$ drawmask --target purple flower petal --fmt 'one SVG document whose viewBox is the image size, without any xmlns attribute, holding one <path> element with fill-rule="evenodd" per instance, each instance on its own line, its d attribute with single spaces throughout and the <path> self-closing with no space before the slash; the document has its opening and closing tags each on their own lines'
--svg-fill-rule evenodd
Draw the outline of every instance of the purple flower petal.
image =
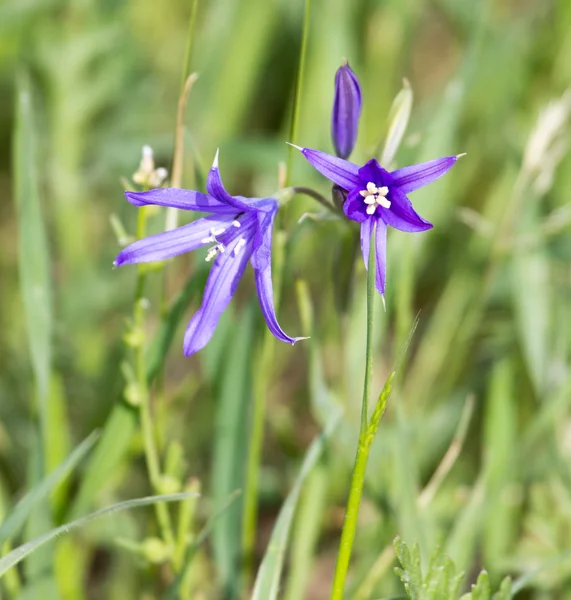
<svg viewBox="0 0 571 600">
<path fill-rule="evenodd" d="M 376 225 L 375 245 L 376 255 L 376 289 L 383 295 L 385 291 L 386 279 L 386 247 L 387 225 L 380 219 L 378 219 Z"/>
<path fill-rule="evenodd" d="M 373 228 L 376 224 L 375 243 L 376 268 L 375 271 L 375 288 L 383 295 L 385 291 L 386 279 L 386 243 L 387 225 L 380 219 L 370 218 L 361 224 L 361 232 L 360 236 L 362 253 L 365 266 L 368 270 L 369 252 L 373 234 Z"/>
<path fill-rule="evenodd" d="M 304 156 L 313 167 L 334 183 L 348 191 L 355 187 L 360 185 L 360 181 L 358 173 L 359 167 L 352 163 L 323 152 L 307 148 L 299 148 Z"/>
<path fill-rule="evenodd" d="M 207 178 L 206 187 L 209 194 L 220 201 L 241 211 L 250 211 L 256 208 L 249 202 L 245 202 L 246 198 L 231 196 L 226 190 L 222 182 L 218 166 L 218 152 L 217 152 L 211 169 L 210 170 Z"/>
<path fill-rule="evenodd" d="M 253 244 L 253 237 L 247 239 L 246 244 L 236 254 L 235 250 L 240 242 L 245 237 L 237 237 L 230 244 L 226 246 L 226 250 L 223 254 L 219 254 L 214 263 L 207 281 L 201 307 L 189 322 L 184 339 L 184 347 L 185 355 L 189 356 L 204 347 L 212 337 L 221 315 L 227 307 L 233 296 L 251 255 Z"/>
<path fill-rule="evenodd" d="M 278 323 L 274 308 L 271 265 L 272 227 L 274 218 L 277 210 L 263 215 L 258 213 L 258 221 L 259 225 L 256 234 L 253 254 L 252 252 L 251 263 L 254 269 L 256 285 L 261 308 L 268 327 L 273 335 L 281 341 L 293 344 L 297 341 L 305 338 L 293 338 L 287 335 L 282 329 Z"/>
<path fill-rule="evenodd" d="M 361 189 L 365 189 L 366 184 L 370 182 L 374 183 L 378 187 L 386 186 L 391 187 L 394 183 L 390 173 L 380 166 L 376 159 L 372 159 L 361 167 L 358 172 L 360 180 Z"/>
<path fill-rule="evenodd" d="M 346 62 L 337 70 L 335 78 L 335 91 L 332 115 L 332 136 L 337 155 L 344 159 L 350 155 L 354 147 L 357 136 L 362 101 L 360 86 L 357 77 Z"/>
<path fill-rule="evenodd" d="M 363 197 L 360 193 L 358 188 L 354 188 L 348 195 L 346 200 L 343 205 L 343 209 L 346 216 L 350 219 L 359 222 L 363 222 L 372 218 L 366 213 L 366 206 Z"/>
<path fill-rule="evenodd" d="M 228 228 L 236 216 L 232 215 L 214 215 L 203 218 L 173 230 L 146 237 L 131 244 L 121 251 L 115 260 L 115 266 L 137 263 L 164 260 L 180 254 L 194 250 L 208 243 L 205 239 L 210 237 L 214 231 L 217 235 L 221 235 L 222 231 Z"/>
<path fill-rule="evenodd" d="M 375 221 L 374 218 L 369 218 L 361 224 L 360 234 L 360 238 L 361 248 L 363 258 L 366 268 L 368 268 L 370 245 L 372 230 Z"/>
<path fill-rule="evenodd" d="M 406 232 L 418 232 L 427 230 L 433 228 L 432 224 L 421 217 L 416 212 L 406 194 L 402 193 L 401 188 L 393 187 L 389 190 L 388 197 L 392 203 L 390 209 L 381 208 L 376 210 L 378 214 L 387 225 Z"/>
<path fill-rule="evenodd" d="M 175 188 L 157 188 L 144 192 L 136 192 L 126 191 L 125 195 L 128 201 L 135 206 L 154 205 L 165 206 L 185 210 L 190 210 L 202 212 L 210 212 L 219 214 L 224 213 L 236 213 L 235 209 L 206 194 L 195 191 Z"/>
<path fill-rule="evenodd" d="M 454 165 L 458 158 L 457 156 L 450 156 L 402 168 L 391 172 L 391 176 L 393 180 L 393 184 L 398 186 L 403 193 L 407 194 L 434 181 L 443 175 Z"/>
</svg>

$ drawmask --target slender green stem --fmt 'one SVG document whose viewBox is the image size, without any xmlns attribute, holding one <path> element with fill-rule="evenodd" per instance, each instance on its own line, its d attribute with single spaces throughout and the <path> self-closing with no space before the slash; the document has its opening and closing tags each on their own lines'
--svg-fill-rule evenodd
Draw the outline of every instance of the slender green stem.
<svg viewBox="0 0 571 600">
<path fill-rule="evenodd" d="M 273 361 L 275 339 L 267 329 L 264 334 L 259 356 L 259 361 L 255 363 L 254 386 L 254 402 L 246 478 L 246 484 L 244 496 L 242 542 L 243 564 L 243 571 L 244 581 L 248 581 L 251 575 L 258 517 L 258 504 L 259 476 L 263 444 L 267 392 L 269 385 L 269 375 Z M 276 291 L 274 302 L 277 311 L 279 306 L 286 238 L 284 232 L 278 232 L 275 237 L 273 257 L 274 286 Z"/>
<path fill-rule="evenodd" d="M 293 144 L 297 143 L 297 137 L 299 121 L 299 108 L 301 103 L 301 99 L 305 66 L 310 23 L 310 16 L 311 0 L 305 0 L 305 6 L 302 39 L 294 100 L 293 104 L 290 131 L 289 142 Z M 292 169 L 294 148 L 289 146 L 285 186 L 287 187 L 291 178 L 291 173 Z"/>
<path fill-rule="evenodd" d="M 190 73 L 190 69 L 194 37 L 194 33 L 199 1 L 197 0 L 192 0 L 191 13 L 190 12 L 189 23 L 187 33 L 187 42 L 182 72 L 180 89 L 182 94 L 185 86 L 186 80 Z"/>
<path fill-rule="evenodd" d="M 145 350 L 142 333 L 144 328 L 144 299 L 143 295 L 146 277 L 146 270 L 145 265 L 139 265 L 137 279 L 133 318 L 133 328 L 139 338 L 134 350 L 135 356 L 135 366 L 139 400 L 139 406 L 146 461 L 150 482 L 154 492 L 160 492 L 159 487 L 161 475 L 159 458 L 156 443 L 150 406 L 150 396 L 147 381 L 147 376 L 145 360 Z M 174 538 L 171 520 L 168 509 L 164 503 L 156 503 L 155 508 L 162 537 L 167 545 L 174 549 Z M 144 238 L 146 230 L 146 207 L 142 207 L 138 212 L 137 235 L 138 239 Z"/>
<path fill-rule="evenodd" d="M 357 453 L 353 470 L 350 490 L 334 576 L 331 600 L 342 600 L 355 536 L 358 515 L 369 453 L 372 438 L 369 434 L 368 415 L 368 408 L 372 376 L 373 354 L 373 324 L 375 284 L 375 247 L 373 234 L 371 241 L 368 260 L 367 293 L 367 322 L 366 359 L 360 432 Z M 372 419 L 371 429 L 375 423 Z"/>
<path fill-rule="evenodd" d="M 311 188 L 306 187 L 302 186 L 292 186 L 291 190 L 293 190 L 295 194 L 300 194 L 305 195 L 312 198 L 318 202 L 330 211 L 334 212 L 336 214 L 340 214 L 336 207 L 321 194 L 315 190 Z"/>
</svg>

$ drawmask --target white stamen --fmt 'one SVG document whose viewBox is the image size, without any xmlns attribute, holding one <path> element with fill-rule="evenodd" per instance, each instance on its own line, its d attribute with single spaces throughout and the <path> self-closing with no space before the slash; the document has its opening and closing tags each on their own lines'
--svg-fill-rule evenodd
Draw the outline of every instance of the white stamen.
<svg viewBox="0 0 571 600">
<path fill-rule="evenodd" d="M 241 223 L 239 221 L 235 220 L 232 223 L 233 226 L 237 228 L 241 227 Z"/>
<path fill-rule="evenodd" d="M 208 244 L 213 243 L 216 241 L 212 235 L 202 239 L 201 242 L 203 244 Z"/>
<path fill-rule="evenodd" d="M 226 249 L 224 245 L 220 243 L 216 245 L 217 250 L 221 253 L 224 253 Z"/>
<path fill-rule="evenodd" d="M 211 234 L 213 237 L 218 236 L 225 232 L 226 229 L 224 227 L 217 229 L 213 228 L 210 230 Z"/>
<path fill-rule="evenodd" d="M 368 182 L 366 186 L 367 190 L 360 190 L 360 194 L 363 198 L 364 203 L 367 205 L 366 210 L 366 214 L 373 215 L 379 206 L 386 209 L 390 209 L 391 203 L 386 197 L 390 189 L 386 186 L 377 187 L 373 182 Z"/>
<path fill-rule="evenodd" d="M 242 238 L 237 242 L 237 244 L 233 251 L 234 256 L 236 256 L 240 253 L 242 249 L 245 245 L 246 244 L 246 240 Z"/>
<path fill-rule="evenodd" d="M 218 253 L 218 251 L 217 247 L 212 247 L 214 248 L 209 249 L 208 253 L 205 259 L 206 262 L 210 262 Z"/>
</svg>

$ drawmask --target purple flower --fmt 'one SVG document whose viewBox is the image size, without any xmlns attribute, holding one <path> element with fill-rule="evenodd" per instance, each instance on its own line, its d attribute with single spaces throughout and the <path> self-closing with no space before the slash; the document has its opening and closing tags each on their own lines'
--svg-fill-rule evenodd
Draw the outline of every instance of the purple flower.
<svg viewBox="0 0 571 600">
<path fill-rule="evenodd" d="M 337 156 L 345 159 L 350 155 L 354 147 L 357 136 L 359 120 L 361 111 L 361 92 L 358 80 L 346 61 L 336 72 L 335 81 L 335 91 L 332 118 L 332 136 Z"/>
<path fill-rule="evenodd" d="M 137 207 L 151 204 L 207 213 L 212 213 L 184 226 L 139 240 L 125 248 L 117 257 L 114 264 L 118 266 L 128 264 L 163 260 L 205 246 L 210 246 L 205 260 L 214 262 L 207 281 L 201 307 L 189 322 L 184 339 L 184 350 L 187 357 L 205 346 L 213 334 L 219 319 L 232 298 L 249 260 L 254 269 L 257 292 L 264 317 L 271 332 L 279 340 L 293 344 L 300 339 L 287 336 L 278 324 L 274 308 L 271 269 L 272 226 L 279 205 L 274 198 L 247 198 L 228 194 L 223 185 L 219 174 L 217 154 L 207 180 L 207 195 L 196 191 L 173 188 L 159 188 L 144 192 L 125 192 L 127 199 Z"/>
<path fill-rule="evenodd" d="M 347 198 L 343 205 L 343 210 L 348 218 L 361 223 L 361 246 L 365 265 L 368 264 L 369 249 L 373 232 L 375 232 L 376 260 L 376 289 L 384 295 L 386 279 L 386 233 L 388 225 L 405 232 L 416 232 L 428 230 L 434 226 L 416 213 L 407 194 L 436 180 L 447 172 L 461 155 L 446 157 L 388 172 L 374 158 L 361 167 L 350 162 L 316 150 L 296 146 L 312 166 L 338 186 L 347 192 Z"/>
</svg>

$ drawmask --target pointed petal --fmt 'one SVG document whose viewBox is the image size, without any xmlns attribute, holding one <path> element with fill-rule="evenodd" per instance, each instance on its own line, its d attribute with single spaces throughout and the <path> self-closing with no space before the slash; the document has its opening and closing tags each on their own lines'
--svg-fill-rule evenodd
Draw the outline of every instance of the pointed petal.
<svg viewBox="0 0 571 600">
<path fill-rule="evenodd" d="M 237 238 L 226 247 L 226 252 L 217 256 L 207 281 L 201 307 L 189 322 L 184 339 L 184 355 L 189 356 L 204 347 L 212 337 L 221 315 L 228 305 L 233 296 L 246 267 L 252 251 L 253 240 L 251 238 L 236 256 L 234 250 L 241 238 Z"/>
<path fill-rule="evenodd" d="M 388 209 L 381 208 L 379 214 L 386 224 L 405 232 L 418 232 L 430 229 L 434 226 L 417 214 L 406 194 L 402 193 L 401 188 L 393 187 L 389 192 L 388 198 L 391 202 L 391 207 Z"/>
<path fill-rule="evenodd" d="M 358 222 L 362 222 L 371 218 L 366 212 L 366 204 L 358 188 L 354 188 L 348 195 L 346 200 L 343 205 L 343 209 L 346 216 L 350 219 Z"/>
<path fill-rule="evenodd" d="M 332 136 L 337 156 L 346 159 L 351 153 L 354 147 L 357 135 L 362 102 L 360 86 L 357 77 L 346 62 L 336 71 L 335 82 L 335 91 L 332 115 Z"/>
<path fill-rule="evenodd" d="M 450 156 L 402 168 L 390 173 L 395 186 L 396 184 L 402 192 L 406 194 L 411 192 L 432 182 L 444 175 L 457 161 L 458 156 Z"/>
<path fill-rule="evenodd" d="M 361 186 L 364 182 L 366 184 L 370 182 L 374 183 L 377 187 L 390 186 L 394 184 L 390 174 L 385 169 L 381 167 L 376 159 L 372 159 L 360 168 L 358 172 L 361 183 Z"/>
<path fill-rule="evenodd" d="M 266 214 L 258 214 L 258 227 L 251 262 L 254 269 L 256 285 L 261 308 L 268 327 L 273 335 L 278 339 L 284 342 L 293 344 L 297 341 L 305 338 L 292 338 L 285 333 L 280 326 L 277 320 L 274 306 L 271 267 L 272 225 L 277 210 Z"/>
<path fill-rule="evenodd" d="M 368 269 L 369 255 L 372 232 L 375 220 L 372 217 L 361 223 L 360 236 L 361 250 L 366 269 Z"/>
<path fill-rule="evenodd" d="M 158 188 L 143 192 L 134 192 L 126 191 L 125 195 L 128 201 L 135 206 L 154 205 L 165 206 L 185 210 L 192 210 L 201 212 L 224 213 L 236 212 L 235 209 L 219 201 L 211 196 L 196 191 L 173 188 Z"/>
<path fill-rule="evenodd" d="M 383 295 L 385 291 L 386 279 L 386 247 L 387 225 L 380 219 L 378 219 L 376 225 L 375 243 L 376 247 L 376 289 Z"/>
<path fill-rule="evenodd" d="M 323 175 L 342 188 L 348 191 L 360 185 L 360 181 L 358 173 L 359 167 L 352 163 L 320 151 L 307 148 L 301 148 L 301 152 L 311 165 Z"/>
<path fill-rule="evenodd" d="M 255 209 L 247 199 L 242 197 L 235 197 L 230 195 L 226 190 L 222 182 L 218 166 L 218 150 L 217 152 L 212 167 L 210 170 L 207 178 L 206 187 L 209 194 L 221 202 L 225 204 L 241 211 L 249 211 Z"/>
<path fill-rule="evenodd" d="M 176 229 L 150 236 L 134 242 L 121 251 L 114 262 L 115 266 L 137 263 L 164 260 L 180 254 L 194 250 L 206 244 L 214 242 L 203 241 L 210 236 L 213 229 L 218 231 L 227 228 L 235 218 L 234 214 L 230 215 L 214 215 L 200 219 Z"/>
</svg>

